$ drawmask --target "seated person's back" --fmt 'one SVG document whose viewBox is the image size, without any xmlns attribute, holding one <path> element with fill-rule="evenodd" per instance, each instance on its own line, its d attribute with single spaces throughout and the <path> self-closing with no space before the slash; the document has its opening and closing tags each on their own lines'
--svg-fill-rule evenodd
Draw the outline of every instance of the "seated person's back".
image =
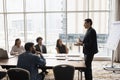
<svg viewBox="0 0 120 80">
<path fill-rule="evenodd" d="M 39 57 L 33 54 L 32 51 L 34 51 L 34 44 L 32 43 L 26 43 L 25 46 L 26 53 L 25 51 L 22 55 L 21 53 L 18 57 L 18 60 L 17 67 L 25 69 L 29 71 L 30 73 L 30 77 L 31 79 L 29 80 L 39 80 L 37 79 L 42 80 L 42 78 L 43 76 L 39 74 L 38 73 L 38 67 L 44 67 L 46 63 L 46 62 L 42 55 L 41 56 L 42 58 Z"/>
</svg>

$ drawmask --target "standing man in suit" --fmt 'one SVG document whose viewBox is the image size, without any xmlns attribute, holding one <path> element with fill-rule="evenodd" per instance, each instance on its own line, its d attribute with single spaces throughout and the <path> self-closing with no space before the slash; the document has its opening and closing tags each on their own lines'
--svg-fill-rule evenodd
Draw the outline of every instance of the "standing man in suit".
<svg viewBox="0 0 120 80">
<path fill-rule="evenodd" d="M 25 50 L 26 50 L 22 55 L 21 53 L 18 57 L 17 67 L 20 68 L 22 68 L 28 70 L 30 73 L 30 80 L 44 80 L 45 75 L 42 73 L 39 74 L 38 71 L 38 67 L 44 67 L 46 64 L 46 60 L 43 58 L 41 57 L 43 57 L 41 53 L 40 55 L 42 56 L 39 57 L 33 54 L 32 52 L 34 52 L 34 43 L 30 42 L 29 42 L 25 44 Z"/>
<path fill-rule="evenodd" d="M 47 52 L 46 46 L 42 44 L 42 39 L 43 41 L 42 37 L 38 37 L 36 40 L 36 42 L 39 44 L 35 45 L 36 53 L 40 54 L 38 53 L 42 54 L 40 53 L 46 54 Z M 47 70 L 46 72 L 46 67 L 42 67 L 42 72 L 46 74 L 48 74 Z"/>
<path fill-rule="evenodd" d="M 36 40 L 36 42 L 39 44 L 35 45 L 35 47 L 37 52 L 44 53 L 46 54 L 47 52 L 46 46 L 42 44 L 42 39 L 43 41 L 42 37 L 38 37 Z"/>
<path fill-rule="evenodd" d="M 84 37 L 83 41 L 79 40 L 81 41 L 76 44 L 74 44 L 78 46 L 81 45 L 83 46 L 83 50 L 85 62 L 86 67 L 85 72 L 85 80 L 93 80 L 92 77 L 92 61 L 94 57 L 94 53 L 95 55 L 98 51 L 97 42 L 97 37 L 95 29 L 92 28 L 92 20 L 90 19 L 85 19 L 84 26 L 86 30 L 87 28 L 87 31 Z"/>
</svg>

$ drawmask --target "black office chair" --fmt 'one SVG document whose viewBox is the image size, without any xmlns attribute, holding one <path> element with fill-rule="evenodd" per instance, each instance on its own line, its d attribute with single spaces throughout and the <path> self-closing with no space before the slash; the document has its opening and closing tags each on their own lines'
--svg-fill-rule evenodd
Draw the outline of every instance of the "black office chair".
<svg viewBox="0 0 120 80">
<path fill-rule="evenodd" d="M 62 64 L 63 65 L 58 65 L 53 68 L 53 72 L 54 74 L 55 80 L 73 80 L 74 76 L 74 75 L 75 68 L 74 67 L 70 65 Z"/>
<path fill-rule="evenodd" d="M 10 80 L 30 80 L 30 75 L 29 71 L 21 68 L 13 68 L 9 69 L 7 73 L 8 73 L 8 76 Z"/>
<path fill-rule="evenodd" d="M 4 78 L 6 76 L 6 72 L 2 71 L 0 71 L 0 80 Z"/>
</svg>

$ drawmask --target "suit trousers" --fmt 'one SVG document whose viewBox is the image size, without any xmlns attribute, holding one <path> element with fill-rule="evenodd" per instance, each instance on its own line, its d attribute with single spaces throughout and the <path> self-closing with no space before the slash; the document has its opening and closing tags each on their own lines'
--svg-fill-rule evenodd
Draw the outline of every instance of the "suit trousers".
<svg viewBox="0 0 120 80">
<path fill-rule="evenodd" d="M 93 80 L 92 77 L 92 61 L 94 57 L 94 54 L 84 54 L 84 58 L 86 67 L 85 72 L 85 80 Z"/>
</svg>

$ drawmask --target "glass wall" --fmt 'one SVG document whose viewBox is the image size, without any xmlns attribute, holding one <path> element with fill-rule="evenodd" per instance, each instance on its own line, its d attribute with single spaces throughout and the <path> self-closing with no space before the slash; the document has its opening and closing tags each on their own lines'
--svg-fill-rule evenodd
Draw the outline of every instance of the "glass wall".
<svg viewBox="0 0 120 80">
<path fill-rule="evenodd" d="M 98 36 L 99 52 L 98 56 L 108 56 L 107 50 L 104 47 L 105 44 L 107 39 L 109 24 L 110 4 L 111 0 L 12 0 L 14 1 L 8 0 L 0 0 L 0 35 L 3 37 L 0 37 L 0 43 L 4 44 L 2 45 L 0 45 L 0 47 L 8 50 L 9 52 L 14 44 L 14 40 L 19 37 L 22 41 L 22 45 L 24 45 L 24 43 L 30 41 L 35 43 L 36 45 L 36 38 L 40 36 L 43 37 L 43 44 L 45 44 L 49 53 L 56 53 L 55 46 L 56 48 L 56 42 L 58 38 L 61 38 L 62 39 L 64 44 L 66 44 L 69 49 L 70 54 L 71 53 L 75 52 L 79 52 L 79 48 L 75 46 L 74 45 L 78 38 L 83 38 L 86 31 L 83 26 L 84 22 L 84 19 L 89 18 L 91 18 L 93 21 L 93 28 L 95 28 L 97 32 Z M 82 46 L 80 50 L 82 53 Z"/>
<path fill-rule="evenodd" d="M 0 44 L 3 44 L 1 45 L 0 46 L 1 48 L 5 48 L 5 36 L 6 32 L 5 34 L 4 22 L 4 18 L 3 14 L 0 14 Z"/>
<path fill-rule="evenodd" d="M 27 25 L 26 30 L 27 37 L 26 35 L 27 40 L 26 41 L 32 42 L 36 42 L 36 38 L 39 36 L 43 37 L 43 40 L 45 38 L 44 33 L 45 35 L 44 28 L 44 14 L 42 13 L 38 13 L 34 14 L 26 14 L 26 21 L 27 19 L 26 23 L 27 24 L 26 27 Z"/>
<path fill-rule="evenodd" d="M 23 18 L 23 14 L 8 14 L 7 17 L 7 25 L 8 29 L 7 27 L 8 31 L 8 45 L 10 49 L 14 44 L 16 38 L 20 38 L 23 43 L 24 39 L 24 25 Z"/>
<path fill-rule="evenodd" d="M 4 0 L 5 3 L 6 1 L 5 5 L 7 5 L 3 7 L 6 7 L 8 13 L 9 12 L 23 12 L 23 0 L 13 0 L 15 1 L 8 0 Z"/>
<path fill-rule="evenodd" d="M 43 12 L 44 10 L 44 0 L 24 0 L 24 4 L 25 8 L 24 8 L 26 12 Z"/>
</svg>

